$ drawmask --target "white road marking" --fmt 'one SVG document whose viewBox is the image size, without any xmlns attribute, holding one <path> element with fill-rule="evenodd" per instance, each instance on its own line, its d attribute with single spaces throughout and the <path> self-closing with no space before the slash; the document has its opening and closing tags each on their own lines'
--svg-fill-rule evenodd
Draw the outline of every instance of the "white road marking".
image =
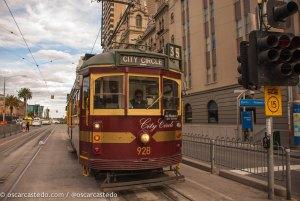
<svg viewBox="0 0 300 201">
<path fill-rule="evenodd" d="M 255 168 L 247 168 L 240 170 L 229 170 L 232 172 L 242 175 L 248 175 L 252 173 L 261 174 L 259 173 L 264 173 L 268 172 L 268 171 L 267 167 L 259 167 Z M 283 166 L 274 166 L 274 171 L 283 171 L 286 169 L 285 165 L 283 169 Z M 290 168 L 291 170 L 300 171 L 300 165 L 291 165 Z"/>
<path fill-rule="evenodd" d="M 42 148 L 41 146 L 40 146 L 34 155 L 23 170 L 22 171 L 18 178 L 13 185 L 9 190 L 4 199 L 4 201 L 6 201 L 8 199 L 7 195 L 11 193 L 15 188 L 16 186 L 22 178 L 25 173 L 32 163 Z M 44 142 L 45 143 L 46 143 L 48 139 L 54 132 L 57 126 L 55 126 L 53 130 L 51 132 L 47 137 Z"/>
<path fill-rule="evenodd" d="M 199 183 L 188 178 L 185 178 L 185 180 L 195 184 L 206 190 L 211 192 L 215 194 L 217 194 L 222 197 L 227 199 L 230 200 L 234 201 L 235 199 L 232 198 L 224 194 L 214 190 L 210 188 Z"/>
</svg>

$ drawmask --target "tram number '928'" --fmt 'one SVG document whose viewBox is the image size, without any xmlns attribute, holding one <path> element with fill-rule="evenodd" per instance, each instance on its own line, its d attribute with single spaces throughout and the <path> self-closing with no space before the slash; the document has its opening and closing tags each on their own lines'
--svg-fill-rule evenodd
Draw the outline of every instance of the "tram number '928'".
<svg viewBox="0 0 300 201">
<path fill-rule="evenodd" d="M 151 147 L 137 147 L 137 155 L 139 155 L 146 156 L 151 154 Z"/>
</svg>

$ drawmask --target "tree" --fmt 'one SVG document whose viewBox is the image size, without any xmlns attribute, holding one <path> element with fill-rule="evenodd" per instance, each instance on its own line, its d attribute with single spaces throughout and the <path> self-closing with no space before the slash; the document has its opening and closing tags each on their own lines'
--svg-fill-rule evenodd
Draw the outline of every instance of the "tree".
<svg viewBox="0 0 300 201">
<path fill-rule="evenodd" d="M 10 115 L 12 116 L 13 110 L 14 107 L 18 107 L 19 105 L 19 100 L 16 96 L 12 95 L 8 95 L 6 98 L 5 103 L 5 105 L 9 107 L 10 111 Z"/>
<path fill-rule="evenodd" d="M 21 88 L 18 92 L 18 97 L 23 99 L 24 100 L 25 108 L 25 116 L 27 116 L 27 101 L 32 98 L 32 91 L 31 93 L 30 89 L 26 88 Z"/>
</svg>

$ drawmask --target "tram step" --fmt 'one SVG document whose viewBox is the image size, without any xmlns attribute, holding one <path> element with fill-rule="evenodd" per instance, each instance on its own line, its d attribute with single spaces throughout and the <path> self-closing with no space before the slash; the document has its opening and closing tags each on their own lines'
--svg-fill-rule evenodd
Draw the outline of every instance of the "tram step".
<svg viewBox="0 0 300 201">
<path fill-rule="evenodd" d="M 178 182 L 183 182 L 184 180 L 184 176 L 182 175 L 178 176 L 169 176 L 167 177 L 165 176 L 153 179 L 147 179 L 135 181 L 125 182 L 108 183 L 100 185 L 100 190 L 102 190 L 104 192 L 114 192 L 126 190 L 130 190 L 142 188 L 152 187 L 157 186 L 161 186 L 170 184 Z"/>
</svg>

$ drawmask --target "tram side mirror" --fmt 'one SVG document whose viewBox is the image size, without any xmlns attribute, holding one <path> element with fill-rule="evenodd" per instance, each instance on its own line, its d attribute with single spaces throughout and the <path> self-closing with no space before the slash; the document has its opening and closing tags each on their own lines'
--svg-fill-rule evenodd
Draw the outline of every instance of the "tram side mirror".
<svg viewBox="0 0 300 201">
<path fill-rule="evenodd" d="M 80 90 L 79 89 L 81 88 L 83 81 L 83 76 L 82 75 L 78 75 L 77 79 L 76 80 L 76 87 L 75 85 L 76 89 Z"/>
</svg>

